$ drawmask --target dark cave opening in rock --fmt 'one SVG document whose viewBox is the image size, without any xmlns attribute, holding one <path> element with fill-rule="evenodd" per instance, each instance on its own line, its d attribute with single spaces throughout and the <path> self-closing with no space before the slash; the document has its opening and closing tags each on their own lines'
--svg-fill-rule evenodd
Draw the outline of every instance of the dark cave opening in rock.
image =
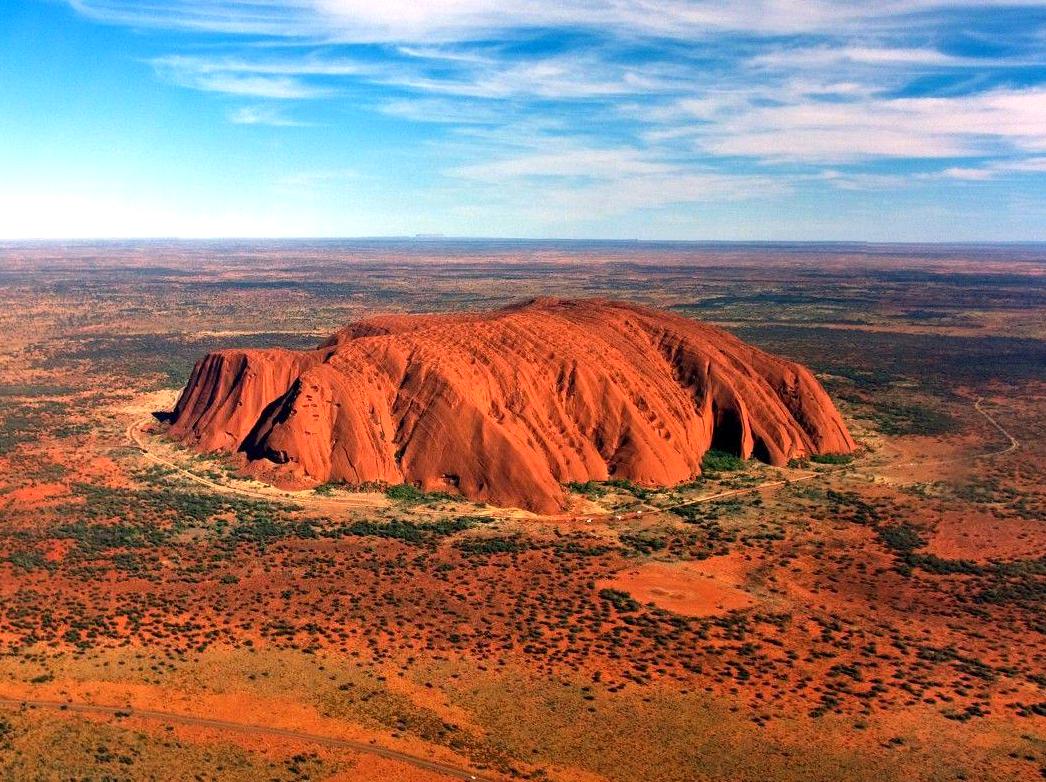
<svg viewBox="0 0 1046 782">
<path fill-rule="evenodd" d="M 742 456 L 741 449 L 743 430 L 741 419 L 736 409 L 732 408 L 723 409 L 713 405 L 713 412 L 715 421 L 711 445 L 712 449 L 738 456 Z"/>
</svg>

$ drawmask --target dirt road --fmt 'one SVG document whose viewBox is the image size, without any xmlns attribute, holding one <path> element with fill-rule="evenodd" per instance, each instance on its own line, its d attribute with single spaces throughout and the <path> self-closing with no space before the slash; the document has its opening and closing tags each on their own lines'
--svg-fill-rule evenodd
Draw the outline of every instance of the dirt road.
<svg viewBox="0 0 1046 782">
<path fill-rule="evenodd" d="M 309 491 L 281 491 L 275 488 L 268 490 L 219 483 L 191 471 L 151 450 L 142 430 L 152 420 L 148 418 L 133 420 L 126 429 L 126 436 L 129 442 L 141 452 L 147 460 L 176 472 L 182 478 L 220 493 L 237 495 L 259 500 L 299 504 L 317 508 L 325 511 L 343 509 L 379 509 L 388 506 L 388 502 L 382 497 L 368 493 L 353 494 L 345 493 L 330 497 L 318 495 Z"/>
<path fill-rule="evenodd" d="M 164 722 L 250 734 L 284 738 L 367 754 L 405 763 L 424 770 L 441 774 L 449 778 L 482 782 L 494 782 L 494 778 L 483 776 L 468 769 L 368 743 L 302 732 L 269 726 L 212 719 L 162 711 L 105 705 L 43 700 L 23 700 L 0 698 L 0 707 L 21 709 L 26 708 L 50 709 L 76 713 L 97 714 L 109 716 L 130 716 Z"/>
<path fill-rule="evenodd" d="M 998 421 L 980 406 L 983 401 L 983 397 L 978 397 L 974 404 L 974 408 L 992 424 L 1002 435 L 1008 439 L 1009 445 L 1001 450 L 985 454 L 979 455 L 973 458 L 980 459 L 997 456 L 1016 450 L 1019 446 L 1019 442 L 1014 436 L 998 423 Z"/>
<path fill-rule="evenodd" d="M 728 497 L 742 495 L 788 485 L 809 480 L 826 475 L 833 471 L 805 473 L 795 478 L 766 482 L 753 486 L 730 490 L 704 496 L 673 505 L 660 507 L 659 510 L 670 510 L 713 501 Z"/>
</svg>

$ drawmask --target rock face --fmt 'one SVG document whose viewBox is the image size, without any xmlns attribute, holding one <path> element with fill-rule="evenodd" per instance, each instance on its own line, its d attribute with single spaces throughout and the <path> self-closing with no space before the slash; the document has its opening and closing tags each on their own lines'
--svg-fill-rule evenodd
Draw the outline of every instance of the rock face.
<svg viewBox="0 0 1046 782">
<path fill-rule="evenodd" d="M 781 466 L 794 457 L 853 451 L 855 444 L 828 395 L 806 368 L 753 348 L 720 329 L 657 310 L 610 301 L 538 299 L 494 312 L 376 317 L 352 323 L 312 351 L 230 349 L 211 353 L 197 363 L 171 417 L 170 435 L 203 451 L 243 451 L 256 473 L 308 486 L 328 481 L 413 483 L 428 491 L 453 491 L 473 500 L 551 513 L 564 507 L 564 482 L 625 478 L 643 485 L 673 485 L 699 475 L 702 456 L 711 446 Z"/>
</svg>

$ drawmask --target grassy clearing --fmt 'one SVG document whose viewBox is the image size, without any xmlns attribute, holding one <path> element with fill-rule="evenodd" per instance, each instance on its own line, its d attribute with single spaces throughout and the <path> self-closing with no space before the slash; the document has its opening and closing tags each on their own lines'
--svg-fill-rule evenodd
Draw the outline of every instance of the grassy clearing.
<svg viewBox="0 0 1046 782">
<path fill-rule="evenodd" d="M 136 780 L 141 779 L 220 779 L 224 782 L 252 782 L 261 778 L 278 782 L 325 778 L 347 766 L 322 759 L 314 752 L 297 753 L 283 758 L 262 757 L 225 742 L 200 744 L 186 742 L 175 737 L 173 731 L 147 733 L 119 725 L 105 724 L 75 716 L 31 712 L 2 715 L 3 735 L 0 739 L 0 778 L 7 780 L 58 779 Z"/>
<path fill-rule="evenodd" d="M 730 711 L 728 704 L 703 694 L 672 694 L 658 689 L 612 695 L 590 681 L 535 680 L 518 673 L 495 675 L 470 673 L 450 682 L 452 701 L 468 711 L 512 753 L 544 766 L 571 766 L 620 782 L 655 778 L 663 782 L 698 782 L 702 780 L 747 779 L 803 780 L 807 782 L 833 782 L 840 779 L 882 782 L 904 779 L 898 760 L 884 753 L 863 753 L 788 737 L 789 731 L 797 728 L 790 721 L 771 737 L 739 715 Z M 804 736 L 800 725 L 796 736 Z"/>
</svg>

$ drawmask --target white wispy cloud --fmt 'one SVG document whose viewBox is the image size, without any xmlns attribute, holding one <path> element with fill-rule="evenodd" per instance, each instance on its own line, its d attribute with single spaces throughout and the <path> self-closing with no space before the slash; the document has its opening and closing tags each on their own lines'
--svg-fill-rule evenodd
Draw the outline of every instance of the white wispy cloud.
<svg viewBox="0 0 1046 782">
<path fill-rule="evenodd" d="M 656 150 L 630 147 L 600 148 L 576 146 L 574 139 L 538 134 L 534 138 L 520 140 L 521 154 L 448 169 L 446 175 L 469 182 L 469 209 L 478 214 L 492 208 L 507 210 L 548 226 L 566 223 L 579 214 L 595 219 L 672 206 L 764 198 L 788 192 L 792 187 L 792 181 L 763 174 L 741 174 L 717 171 L 667 159 Z"/>
<path fill-rule="evenodd" d="M 471 187 L 465 192 L 453 198 L 477 219 L 510 213 L 555 233 L 579 220 L 598 220 L 670 207 L 719 203 L 778 197 L 792 190 L 791 183 L 772 176 L 747 175 L 694 171 L 670 171 L 662 173 L 612 176 L 581 181 L 564 178 L 542 184 L 525 177 L 507 179 L 496 185 L 492 182 L 486 187 Z"/>
<path fill-rule="evenodd" d="M 765 34 L 833 32 L 856 26 L 864 28 L 893 27 L 934 9 L 981 9 L 997 6 L 1017 7 L 1042 5 L 1035 0 L 886 0 L 874 3 L 851 0 L 660 0 L 523 0 L 513 3 L 494 0 L 311 0 L 173 0 L 162 3 L 142 3 L 137 0 L 67 0 L 79 12 L 102 21 L 132 25 L 286 37 L 310 37 L 319 40 L 351 42 L 419 42 L 477 40 L 505 30 L 573 27 L 688 39 L 724 31 L 752 32 Z"/>
<path fill-rule="evenodd" d="M 294 59 L 263 60 L 240 57 L 213 57 L 176 55 L 154 58 L 149 61 L 155 68 L 167 71 L 205 75 L 216 74 L 243 74 L 273 76 L 359 76 L 375 72 L 374 66 L 344 58 L 322 59 L 312 54 Z"/>
<path fill-rule="evenodd" d="M 516 61 L 492 56 L 450 57 L 453 68 L 428 68 L 430 57 L 407 54 L 407 60 L 387 59 L 379 63 L 363 63 L 342 57 L 324 60 L 313 54 L 295 59 L 268 60 L 254 52 L 252 58 L 173 55 L 151 59 L 150 63 L 162 77 L 182 86 L 208 91 L 276 98 L 311 98 L 328 96 L 334 91 L 328 84 L 341 77 L 358 82 L 389 86 L 424 94 L 494 99 L 522 97 L 561 100 L 604 98 L 661 93 L 681 88 L 686 81 L 679 69 L 661 64 L 630 66 L 607 62 L 590 53 Z"/>
<path fill-rule="evenodd" d="M 1018 54 L 976 57 L 951 51 L 939 29 L 944 14 L 975 15 L 991 8 L 1046 7 L 1044 0 L 586 0 L 256 0 L 169 0 L 159 3 L 124 0 L 68 0 L 82 15 L 115 24 L 220 33 L 220 45 L 150 59 L 157 74 L 175 85 L 252 101 L 226 111 L 232 123 L 278 126 L 304 125 L 312 104 L 304 103 L 290 116 L 281 105 L 294 100 L 349 101 L 410 123 L 428 123 L 437 140 L 426 147 L 449 186 L 467 188 L 494 203 L 551 221 L 582 209 L 604 215 L 716 200 L 753 199 L 813 186 L 852 190 L 889 190 L 924 182 L 972 183 L 1046 172 L 1046 87 L 1026 84 L 1017 70 L 1046 65 L 1046 54 L 1033 46 Z M 284 188 L 317 191 L 345 178 L 319 172 L 279 183 Z M 883 173 L 872 165 L 913 160 L 921 165 Z M 577 34 L 549 43 L 540 33 L 566 29 Z M 947 89 L 933 94 L 935 81 L 947 77 Z"/>
<path fill-rule="evenodd" d="M 198 76 L 189 83 L 196 89 L 233 95 L 280 99 L 296 99 L 325 97 L 333 94 L 333 90 L 308 85 L 296 79 L 284 77 L 246 76 L 219 73 Z"/>
<path fill-rule="evenodd" d="M 405 69 L 392 70 L 381 81 L 388 84 L 428 93 L 494 99 L 517 97 L 529 97 L 561 100 L 615 97 L 663 92 L 680 88 L 681 82 L 656 68 L 625 67 L 606 62 L 588 54 L 575 55 L 514 62 L 492 60 L 469 63 L 475 65 L 449 77 L 418 73 Z"/>
<path fill-rule="evenodd" d="M 275 127 L 306 127 L 314 124 L 300 121 L 286 115 L 282 111 L 275 107 L 267 105 L 259 106 L 244 106 L 231 110 L 228 114 L 229 121 L 234 124 L 245 125 L 261 125 Z"/>
<path fill-rule="evenodd" d="M 778 48 L 752 57 L 750 63 L 757 66 L 790 68 L 847 64 L 878 66 L 900 65 L 905 66 L 928 66 L 952 68 L 982 68 L 988 65 L 995 67 L 1022 67 L 1033 63 L 1022 59 L 979 57 L 960 57 L 930 48 L 903 48 L 884 46 L 822 46 Z"/>
<path fill-rule="evenodd" d="M 354 169 L 345 168 L 327 170 L 299 172 L 282 177 L 276 184 L 281 188 L 307 190 L 313 190 L 359 179 L 359 172 Z"/>
<path fill-rule="evenodd" d="M 629 149 L 568 149 L 508 158 L 454 168 L 447 173 L 463 178 L 497 182 L 510 178 L 533 177 L 579 177 L 595 179 L 610 179 L 636 175 L 665 174 L 678 168 L 666 162 L 651 159 L 640 151 Z"/>
<path fill-rule="evenodd" d="M 496 125 L 505 122 L 504 111 L 493 105 L 478 105 L 474 102 L 463 102 L 445 97 L 437 96 L 386 100 L 377 104 L 377 109 L 383 113 L 415 122 L 457 125 Z"/>
<path fill-rule="evenodd" d="M 978 166 L 955 166 L 944 169 L 939 175 L 946 178 L 970 181 L 987 181 L 1000 176 L 1016 174 L 1039 174 L 1046 173 L 1046 156 L 1011 160 L 998 160 L 988 161 Z"/>
<path fill-rule="evenodd" d="M 186 57 L 159 58 L 151 63 L 161 77 L 181 86 L 203 91 L 232 95 L 285 100 L 290 99 L 310 99 L 330 96 L 335 93 L 333 89 L 310 83 L 296 76 L 283 71 L 251 70 L 240 62 L 226 69 L 219 63 L 210 60 Z"/>
<path fill-rule="evenodd" d="M 675 108 L 692 116 L 697 124 L 674 124 L 660 134 L 690 135 L 701 148 L 718 155 L 756 157 L 771 160 L 796 160 L 838 162 L 873 157 L 916 158 L 942 158 L 990 154 L 1004 149 L 1034 152 L 1046 150 L 1046 88 L 996 90 L 955 97 L 866 97 L 844 101 L 824 101 L 805 96 L 774 105 L 766 105 L 763 91 L 680 101 Z"/>
</svg>

